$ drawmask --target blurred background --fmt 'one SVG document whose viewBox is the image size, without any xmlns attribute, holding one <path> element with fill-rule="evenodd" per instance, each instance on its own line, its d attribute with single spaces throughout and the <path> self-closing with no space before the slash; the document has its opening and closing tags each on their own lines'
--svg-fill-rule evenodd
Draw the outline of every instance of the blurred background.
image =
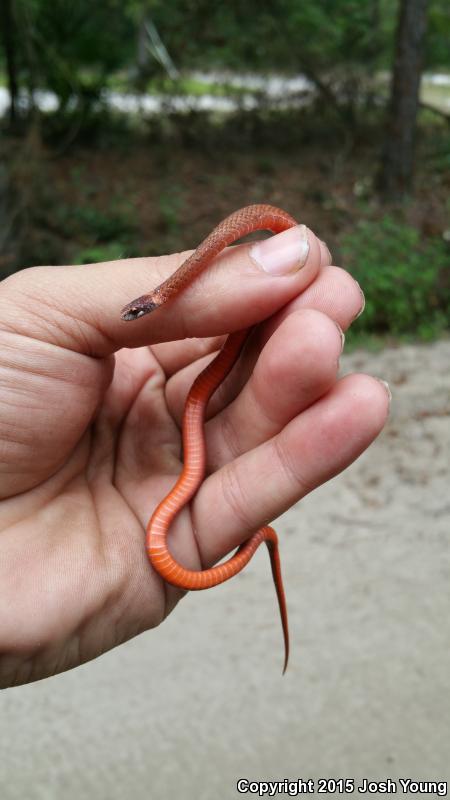
<svg viewBox="0 0 450 800">
<path fill-rule="evenodd" d="M 182 789 L 184 798 L 235 797 L 237 778 L 266 779 L 336 777 L 450 780 L 450 565 L 448 541 L 450 234 L 450 5 L 448 0 L 255 0 L 215 3 L 208 0 L 0 0 L 0 277 L 31 265 L 84 263 L 173 252 L 195 246 L 211 227 L 236 208 L 256 201 L 280 205 L 326 240 L 335 258 L 362 283 L 367 308 L 347 336 L 351 354 L 343 359 L 343 372 L 359 368 L 389 380 L 394 394 L 391 421 L 380 439 L 354 466 L 280 519 L 294 650 L 289 675 L 279 678 L 281 646 L 265 558 L 256 559 L 254 568 L 206 596 L 189 596 L 164 626 L 75 671 L 31 686 L 4 691 L 0 698 L 0 794 L 3 800 L 66 798 L 164 797 Z"/>
<path fill-rule="evenodd" d="M 450 179 L 450 10 L 448 0 L 333 0 L 276 0 L 218 3 L 199 0 L 102 0 L 94 4 L 87 0 L 2 0 L 0 82 L 1 143 L 0 200 L 0 268 L 2 276 L 29 265 L 79 263 L 172 252 L 195 246 L 211 226 L 236 207 L 260 201 L 281 205 L 327 240 L 337 263 L 344 263 L 368 289 L 368 306 L 355 331 L 371 333 L 411 334 L 431 339 L 447 325 L 449 306 L 450 221 L 448 192 Z"/>
</svg>

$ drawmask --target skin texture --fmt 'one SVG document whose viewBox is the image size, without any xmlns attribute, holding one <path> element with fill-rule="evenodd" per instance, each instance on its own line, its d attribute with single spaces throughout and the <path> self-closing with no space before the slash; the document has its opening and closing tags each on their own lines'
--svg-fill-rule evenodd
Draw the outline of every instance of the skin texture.
<svg viewBox="0 0 450 800">
<path fill-rule="evenodd" d="M 252 257 L 250 244 L 229 248 L 163 311 L 125 325 L 118 314 L 127 298 L 138 296 L 146 286 L 159 285 L 186 260 L 187 253 L 80 266 L 38 267 L 25 270 L 0 283 L 0 643 L 0 686 L 8 686 L 39 679 L 72 668 L 161 623 L 184 595 L 165 581 L 149 566 L 144 544 L 148 513 L 172 487 L 181 470 L 181 423 L 186 396 L 195 378 L 222 346 L 225 335 L 262 322 L 251 335 L 239 362 L 209 402 L 206 422 L 207 476 L 191 504 L 178 515 L 168 535 L 171 553 L 190 570 L 210 568 L 263 525 L 355 460 L 380 432 L 388 412 L 388 396 L 381 382 L 362 373 L 337 377 L 341 340 L 336 322 L 344 331 L 362 308 L 361 292 L 349 273 L 331 265 L 327 248 L 308 230 L 310 250 L 305 266 L 291 274 L 277 278 L 264 273 Z M 159 670 L 159 658 L 155 652 L 148 669 Z"/>
<path fill-rule="evenodd" d="M 271 526 L 263 526 L 241 545 L 233 556 L 223 563 L 205 570 L 195 571 L 186 569 L 172 557 L 167 544 L 169 527 L 176 516 L 190 501 L 200 486 L 206 471 L 206 454 L 203 425 L 208 402 L 236 362 L 249 332 L 245 330 L 232 334 L 226 341 L 218 355 L 196 378 L 187 396 L 183 419 L 183 442 L 184 464 L 183 469 L 174 487 L 154 511 L 147 526 L 146 549 L 151 565 L 171 585 L 187 590 L 207 589 L 229 580 L 246 566 L 261 543 L 265 542 L 268 549 L 280 613 L 284 643 L 284 656 L 283 675 L 287 668 L 289 656 L 289 637 L 287 609 L 281 571 L 277 533 Z M 281 209 L 268 205 L 252 205 L 236 211 L 219 223 L 175 273 L 153 291 L 134 300 L 122 310 L 122 319 L 129 321 L 136 320 L 171 301 L 203 271 L 209 267 L 214 259 L 227 246 L 253 232 L 266 229 L 276 233 L 287 230 L 297 224 L 293 218 Z"/>
</svg>

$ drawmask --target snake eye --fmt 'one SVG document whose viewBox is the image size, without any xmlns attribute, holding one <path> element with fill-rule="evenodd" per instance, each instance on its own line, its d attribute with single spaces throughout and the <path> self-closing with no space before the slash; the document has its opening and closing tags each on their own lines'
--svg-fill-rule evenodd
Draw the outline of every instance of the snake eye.
<svg viewBox="0 0 450 800">
<path fill-rule="evenodd" d="M 152 312 L 161 305 L 161 301 L 158 299 L 154 299 L 154 293 L 151 295 L 143 295 L 124 307 L 121 312 L 121 318 L 125 321 L 132 321 Z"/>
<path fill-rule="evenodd" d="M 145 310 L 141 308 L 134 306 L 127 306 L 121 311 L 121 316 L 124 321 L 130 321 L 135 320 L 145 315 Z"/>
</svg>

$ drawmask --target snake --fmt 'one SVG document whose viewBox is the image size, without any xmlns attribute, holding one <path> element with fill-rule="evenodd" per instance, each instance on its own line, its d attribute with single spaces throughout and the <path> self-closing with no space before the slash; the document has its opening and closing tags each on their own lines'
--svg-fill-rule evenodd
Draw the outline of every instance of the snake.
<svg viewBox="0 0 450 800">
<path fill-rule="evenodd" d="M 240 545 L 235 553 L 224 562 L 206 569 L 196 570 L 187 569 L 175 560 L 168 549 L 167 540 L 168 531 L 174 519 L 196 494 L 206 474 L 206 448 L 204 430 L 206 409 L 210 398 L 233 368 L 249 336 L 250 328 L 231 333 L 217 355 L 195 379 L 187 395 L 185 403 L 182 424 L 183 468 L 173 488 L 154 510 L 147 525 L 145 543 L 147 555 L 151 565 L 164 581 L 182 590 L 203 590 L 225 582 L 241 571 L 248 563 L 259 546 L 265 542 L 268 549 L 282 628 L 284 648 L 283 675 L 287 668 L 289 656 L 289 635 L 287 607 L 281 570 L 278 537 L 274 529 L 267 525 L 262 526 Z M 149 293 L 142 295 L 126 305 L 120 313 L 124 321 L 134 321 L 166 305 L 195 280 L 200 273 L 209 267 L 223 249 L 254 231 L 266 230 L 276 234 L 297 225 L 296 220 L 283 210 L 267 204 L 254 204 L 235 211 L 217 225 L 175 272 Z"/>
</svg>

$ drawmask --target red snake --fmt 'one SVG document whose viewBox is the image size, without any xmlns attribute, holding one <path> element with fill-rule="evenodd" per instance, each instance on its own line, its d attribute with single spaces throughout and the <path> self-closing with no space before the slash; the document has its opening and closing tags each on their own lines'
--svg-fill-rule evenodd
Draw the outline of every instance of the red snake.
<svg viewBox="0 0 450 800">
<path fill-rule="evenodd" d="M 204 434 L 204 422 L 206 407 L 211 396 L 231 370 L 238 358 L 249 332 L 244 330 L 231 334 L 216 357 L 196 378 L 187 396 L 182 423 L 184 463 L 182 471 L 172 490 L 157 506 L 147 526 L 146 549 L 150 563 L 163 579 L 174 586 L 187 590 L 206 589 L 226 581 L 244 568 L 262 542 L 266 542 L 269 552 L 273 577 L 279 606 L 284 642 L 284 673 L 287 667 L 289 652 L 289 639 L 287 610 L 280 565 L 277 534 L 272 527 L 266 526 L 260 528 L 237 549 L 236 553 L 225 562 L 201 571 L 187 570 L 173 558 L 167 547 L 167 533 L 174 518 L 196 493 L 205 475 L 206 453 Z M 296 221 L 284 211 L 269 205 L 252 205 L 236 211 L 221 222 L 174 273 L 151 292 L 132 301 L 121 312 L 122 320 L 135 320 L 165 304 L 195 279 L 225 247 L 253 231 L 266 230 L 277 233 L 297 225 Z"/>
</svg>

